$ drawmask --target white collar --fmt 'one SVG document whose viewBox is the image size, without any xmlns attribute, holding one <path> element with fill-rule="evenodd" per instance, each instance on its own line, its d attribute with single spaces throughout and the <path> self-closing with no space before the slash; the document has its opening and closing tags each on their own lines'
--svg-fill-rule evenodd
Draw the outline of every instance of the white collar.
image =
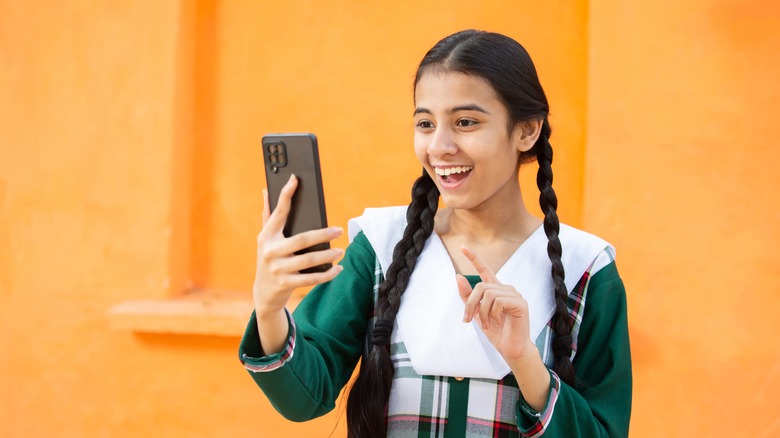
<svg viewBox="0 0 780 438">
<path fill-rule="evenodd" d="M 392 336 L 392 342 L 404 341 L 414 370 L 421 375 L 432 375 L 500 379 L 510 372 L 509 367 L 475 322 L 467 324 L 461 322 L 465 306 L 459 296 L 452 262 L 439 236 L 434 232 L 426 242 L 402 299 Z M 546 236 L 541 226 L 521 245 L 496 274 L 501 283 L 513 285 L 528 302 L 531 340 L 535 340 L 553 315 L 554 307 Z M 389 207 L 378 209 L 366 209 L 364 215 L 349 222 L 350 240 L 362 229 L 374 249 L 383 271 L 387 272 L 395 245 L 401 237 L 406 223 L 406 207 Z M 587 268 L 601 251 L 609 247 L 608 243 L 597 237 L 562 224 L 559 235 L 564 251 L 562 260 L 566 274 L 566 288 L 571 291 Z"/>
</svg>

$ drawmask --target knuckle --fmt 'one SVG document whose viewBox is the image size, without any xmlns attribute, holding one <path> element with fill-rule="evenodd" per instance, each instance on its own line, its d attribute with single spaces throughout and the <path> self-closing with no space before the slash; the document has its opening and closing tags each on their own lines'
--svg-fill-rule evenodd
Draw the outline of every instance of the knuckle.
<svg viewBox="0 0 780 438">
<path fill-rule="evenodd" d="M 323 235 L 323 230 L 314 230 L 309 232 L 301 234 L 302 241 L 305 245 L 309 246 L 320 243 L 326 240 Z"/>
<path fill-rule="evenodd" d="M 264 264 L 269 265 L 273 262 L 274 258 L 268 251 L 259 251 L 259 260 Z"/>
<path fill-rule="evenodd" d="M 282 277 L 277 280 L 277 284 L 280 288 L 285 289 L 290 288 L 291 286 L 291 282 L 289 278 L 287 277 Z"/>
<path fill-rule="evenodd" d="M 272 257 L 267 249 L 263 247 L 258 247 L 257 252 L 257 258 L 259 262 L 265 263 L 269 263 L 272 259 Z"/>
<path fill-rule="evenodd" d="M 293 261 L 296 269 L 303 269 L 308 268 L 311 262 L 311 253 L 302 253 L 304 254 L 295 255 Z"/>
<path fill-rule="evenodd" d="M 314 253 L 306 253 L 296 256 L 295 263 L 296 268 L 301 270 L 309 268 L 319 264 L 317 259 Z"/>
<path fill-rule="evenodd" d="M 277 276 L 282 272 L 281 268 L 278 263 L 275 263 L 271 262 L 269 266 L 268 270 L 272 275 Z"/>
<path fill-rule="evenodd" d="M 290 238 L 296 247 L 306 247 L 310 246 L 310 240 L 307 234 L 308 233 L 303 233 L 292 236 L 291 238 Z"/>
</svg>

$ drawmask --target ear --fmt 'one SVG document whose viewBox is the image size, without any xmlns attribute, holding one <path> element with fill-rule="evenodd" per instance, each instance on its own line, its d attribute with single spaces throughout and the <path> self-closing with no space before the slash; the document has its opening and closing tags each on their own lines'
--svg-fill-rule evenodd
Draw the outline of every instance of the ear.
<svg viewBox="0 0 780 438">
<path fill-rule="evenodd" d="M 514 134 L 515 145 L 518 151 L 525 152 L 531 149 L 538 139 L 541 132 L 543 121 L 540 119 L 536 120 L 532 120 L 518 123 L 515 127 Z"/>
</svg>

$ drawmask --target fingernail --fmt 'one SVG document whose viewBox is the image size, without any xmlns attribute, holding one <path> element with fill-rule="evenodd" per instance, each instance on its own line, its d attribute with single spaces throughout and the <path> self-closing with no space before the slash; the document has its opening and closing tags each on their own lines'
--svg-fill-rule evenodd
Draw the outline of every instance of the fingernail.
<svg viewBox="0 0 780 438">
<path fill-rule="evenodd" d="M 342 234 L 343 233 L 343 229 L 340 227 L 331 227 L 329 230 L 330 234 L 334 236 L 338 236 Z"/>
<path fill-rule="evenodd" d="M 468 313 L 464 312 L 463 317 L 463 322 L 466 323 L 468 322 Z"/>
<path fill-rule="evenodd" d="M 291 174 L 289 179 L 288 181 L 290 182 L 296 179 L 296 178 L 295 174 Z"/>
</svg>

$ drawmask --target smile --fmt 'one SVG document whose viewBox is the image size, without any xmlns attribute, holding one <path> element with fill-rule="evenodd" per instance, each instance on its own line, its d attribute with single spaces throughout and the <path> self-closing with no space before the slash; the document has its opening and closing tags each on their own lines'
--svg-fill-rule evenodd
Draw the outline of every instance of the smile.
<svg viewBox="0 0 780 438">
<path fill-rule="evenodd" d="M 458 167 L 453 167 L 444 169 L 436 167 L 434 169 L 436 174 L 440 176 L 447 176 L 455 174 L 466 173 L 472 170 L 474 166 L 462 166 Z"/>
<path fill-rule="evenodd" d="M 434 171 L 438 177 L 439 185 L 440 189 L 445 190 L 454 190 L 460 187 L 469 176 L 474 166 L 454 166 L 445 168 L 434 167 Z"/>
</svg>

